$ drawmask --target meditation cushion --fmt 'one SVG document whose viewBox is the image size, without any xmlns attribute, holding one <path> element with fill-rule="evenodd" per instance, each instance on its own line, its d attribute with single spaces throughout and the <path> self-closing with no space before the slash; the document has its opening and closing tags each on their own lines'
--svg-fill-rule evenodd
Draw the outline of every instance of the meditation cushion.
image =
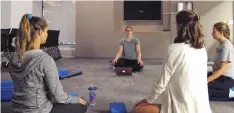
<svg viewBox="0 0 234 113">
<path fill-rule="evenodd" d="M 133 111 L 133 113 L 160 113 L 160 109 L 159 105 L 150 104 L 146 103 L 142 103 L 144 104 L 141 104 L 135 107 Z"/>
<path fill-rule="evenodd" d="M 4 80 L 6 81 L 1 81 L 1 102 L 6 102 L 11 101 L 12 97 L 13 83 L 13 81 L 11 80 Z"/>
</svg>

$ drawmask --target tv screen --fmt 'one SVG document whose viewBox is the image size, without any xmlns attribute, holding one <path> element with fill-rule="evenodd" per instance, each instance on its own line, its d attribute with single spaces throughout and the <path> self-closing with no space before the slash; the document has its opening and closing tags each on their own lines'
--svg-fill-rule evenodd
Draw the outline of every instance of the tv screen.
<svg viewBox="0 0 234 113">
<path fill-rule="evenodd" d="M 124 1 L 124 20 L 161 20 L 161 1 Z"/>
</svg>

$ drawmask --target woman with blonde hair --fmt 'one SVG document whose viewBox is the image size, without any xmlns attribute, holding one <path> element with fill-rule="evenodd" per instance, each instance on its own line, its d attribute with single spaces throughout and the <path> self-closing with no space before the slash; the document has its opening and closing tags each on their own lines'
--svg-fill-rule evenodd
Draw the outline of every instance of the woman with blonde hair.
<svg viewBox="0 0 234 113">
<path fill-rule="evenodd" d="M 14 84 L 12 103 L 12 107 L 13 113 L 55 113 L 60 112 L 66 109 L 66 112 L 73 113 L 82 113 L 86 112 L 87 107 L 85 101 L 79 97 L 69 95 L 63 91 L 63 87 L 59 80 L 57 68 L 55 63 L 52 57 L 51 57 L 46 53 L 40 50 L 40 45 L 45 43 L 47 38 L 48 25 L 45 20 L 39 17 L 33 16 L 30 14 L 24 14 L 20 22 L 17 40 L 17 51 L 13 58 L 10 62 L 10 74 Z"/>
<path fill-rule="evenodd" d="M 212 34 L 213 38 L 219 42 L 219 46 L 216 49 L 216 53 L 214 58 L 213 72 L 209 72 L 208 75 L 208 81 L 209 97 L 212 98 L 234 98 L 234 91 L 230 90 L 233 86 L 234 88 L 234 50 L 233 45 L 230 40 L 230 31 L 229 27 L 226 23 L 222 22 L 217 22 L 219 23 L 214 24 Z"/>
</svg>

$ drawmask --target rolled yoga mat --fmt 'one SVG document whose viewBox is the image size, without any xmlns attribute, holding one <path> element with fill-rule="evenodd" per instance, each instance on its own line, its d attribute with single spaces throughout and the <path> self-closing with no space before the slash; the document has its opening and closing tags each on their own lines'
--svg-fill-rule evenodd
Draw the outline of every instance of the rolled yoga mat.
<svg viewBox="0 0 234 113">
<path fill-rule="evenodd" d="M 60 79 L 64 79 L 76 76 L 82 75 L 83 74 L 82 71 L 72 72 L 67 71 L 69 70 L 64 69 L 60 69 L 58 70 L 59 76 Z"/>
</svg>

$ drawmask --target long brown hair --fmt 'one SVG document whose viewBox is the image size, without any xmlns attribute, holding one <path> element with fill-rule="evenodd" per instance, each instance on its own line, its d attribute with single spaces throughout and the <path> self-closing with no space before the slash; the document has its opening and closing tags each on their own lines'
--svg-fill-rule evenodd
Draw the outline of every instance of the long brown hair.
<svg viewBox="0 0 234 113">
<path fill-rule="evenodd" d="M 33 16 L 32 16 L 29 14 L 25 14 L 21 19 L 19 26 L 18 34 L 18 38 L 16 42 L 17 44 L 17 51 L 20 58 L 22 59 L 25 51 L 32 50 L 34 45 L 34 41 L 36 38 L 37 34 L 39 31 L 40 30 L 44 30 L 47 26 L 47 22 L 43 19 L 39 17 Z"/>
<path fill-rule="evenodd" d="M 178 28 L 177 36 L 174 41 L 174 43 L 184 43 L 189 44 L 194 48 L 195 48 L 199 49 L 204 47 L 204 38 L 203 40 L 204 35 L 202 31 L 202 27 L 199 20 L 200 20 L 200 16 L 194 11 L 193 10 L 190 10 L 186 11 L 181 11 L 176 15 L 176 19 L 177 25 L 179 29 Z"/>
<path fill-rule="evenodd" d="M 217 31 L 222 32 L 224 37 L 230 40 L 230 30 L 228 24 L 223 22 L 219 22 L 215 24 L 214 25 L 213 27 L 217 30 Z"/>
</svg>

